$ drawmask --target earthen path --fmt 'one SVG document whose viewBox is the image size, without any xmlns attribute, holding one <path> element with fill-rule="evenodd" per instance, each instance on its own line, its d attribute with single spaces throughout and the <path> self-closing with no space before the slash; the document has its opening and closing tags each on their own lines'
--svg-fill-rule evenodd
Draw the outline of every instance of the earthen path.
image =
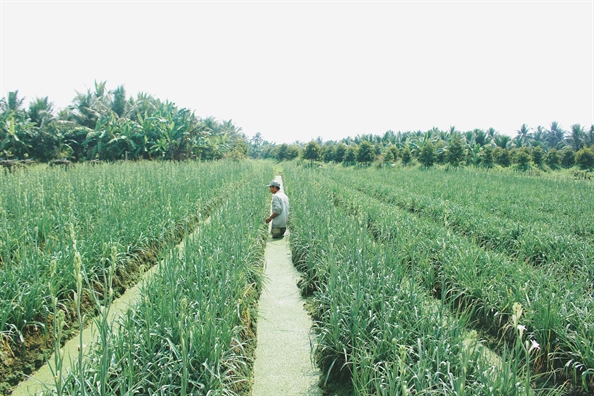
<svg viewBox="0 0 594 396">
<path fill-rule="evenodd" d="M 288 237 L 276 240 L 270 239 L 267 244 L 265 255 L 266 262 L 265 271 L 266 281 L 263 292 L 259 301 L 257 333 L 257 346 L 255 357 L 253 396 L 287 396 L 308 395 L 313 396 L 322 395 L 318 384 L 320 374 L 312 362 L 313 339 L 311 334 L 312 322 L 304 307 L 304 300 L 300 295 L 297 285 L 299 274 L 292 264 L 290 247 Z M 275 179 L 282 183 L 280 176 Z"/>
</svg>

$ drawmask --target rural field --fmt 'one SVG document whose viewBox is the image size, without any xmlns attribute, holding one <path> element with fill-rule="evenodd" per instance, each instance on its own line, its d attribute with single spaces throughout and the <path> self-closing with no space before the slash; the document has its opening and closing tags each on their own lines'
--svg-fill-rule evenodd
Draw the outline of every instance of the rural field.
<svg viewBox="0 0 594 396">
<path fill-rule="evenodd" d="M 551 394 L 592 394 L 594 373 L 594 224 L 593 207 L 594 187 L 590 182 L 546 179 L 519 174 L 465 169 L 348 169 L 341 167 L 314 169 L 286 166 L 284 174 L 293 202 L 291 241 L 295 265 L 304 272 L 303 293 L 312 296 L 318 339 L 316 357 L 327 383 L 349 386 L 335 394 L 377 395 L 432 394 L 504 395 Z"/>
<path fill-rule="evenodd" d="M 46 395 L 250 395 L 258 314 L 257 301 L 266 280 L 262 275 L 270 199 L 267 183 L 280 172 L 291 206 L 289 242 L 295 267 L 303 274 L 299 285 L 313 319 L 316 342 L 312 357 L 322 372 L 319 383 L 325 395 L 594 395 L 594 185 L 591 180 L 538 177 L 519 172 L 473 168 L 353 167 L 327 164 L 313 168 L 308 161 L 226 160 L 215 162 L 126 162 L 93 165 L 79 164 L 72 168 L 38 166 L 0 174 L 0 394 L 9 396 L 16 385 L 46 362 L 54 372 L 53 388 L 45 390 Z M 142 284 L 140 298 L 114 323 L 107 319 L 112 302 L 159 262 L 155 275 Z M 61 353 L 62 344 L 92 322 L 99 330 L 97 343 L 82 345 L 75 364 L 66 366 Z"/>
</svg>

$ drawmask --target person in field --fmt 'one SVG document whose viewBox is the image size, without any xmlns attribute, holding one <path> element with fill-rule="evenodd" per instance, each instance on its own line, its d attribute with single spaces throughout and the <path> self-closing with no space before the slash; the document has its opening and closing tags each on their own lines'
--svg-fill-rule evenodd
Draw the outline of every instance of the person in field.
<svg viewBox="0 0 594 396">
<path fill-rule="evenodd" d="M 271 229 L 272 238 L 279 238 L 283 237 L 286 231 L 287 223 L 290 208 L 288 196 L 281 191 L 280 190 L 280 183 L 274 180 L 269 183 L 270 192 L 273 194 L 271 206 L 271 215 L 267 218 L 265 220 L 267 224 L 272 222 Z"/>
</svg>

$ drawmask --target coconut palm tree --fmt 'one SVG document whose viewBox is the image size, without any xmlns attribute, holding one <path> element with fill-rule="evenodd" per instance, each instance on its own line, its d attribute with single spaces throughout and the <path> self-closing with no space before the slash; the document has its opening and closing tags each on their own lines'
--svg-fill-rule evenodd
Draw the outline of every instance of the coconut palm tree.
<svg viewBox="0 0 594 396">
<path fill-rule="evenodd" d="M 544 139 L 546 142 L 549 148 L 559 148 L 558 145 L 564 142 L 565 132 L 559 124 L 555 121 L 553 121 L 549 129 L 545 131 L 545 135 Z"/>
<path fill-rule="evenodd" d="M 593 147 L 594 145 L 594 125 L 591 125 L 591 126 L 588 132 L 587 131 L 584 137 L 584 143 L 589 147 Z"/>
<path fill-rule="evenodd" d="M 535 146 L 542 146 L 545 141 L 546 129 L 543 127 L 539 125 L 536 129 L 533 134 L 532 141 L 532 145 Z"/>
<path fill-rule="evenodd" d="M 517 148 L 518 147 L 531 146 L 532 134 L 531 130 L 526 124 L 522 124 L 522 125 L 519 130 L 516 131 L 517 133 L 516 137 L 513 139 L 516 143 Z"/>
<path fill-rule="evenodd" d="M 54 119 L 53 111 L 54 111 L 53 103 L 49 102 L 48 97 L 42 98 L 37 98 L 29 104 L 28 116 L 32 123 L 34 123 L 37 127 L 41 127 L 45 125 L 50 121 Z"/>
<path fill-rule="evenodd" d="M 506 135 L 496 134 L 493 140 L 496 146 L 502 148 L 506 148 L 509 146 L 512 139 L 511 137 Z"/>
<path fill-rule="evenodd" d="M 22 98 L 22 99 L 18 97 L 18 90 L 10 92 L 8 92 L 8 99 L 6 103 L 6 107 L 5 111 L 16 113 L 22 110 L 23 103 L 25 98 Z"/>
<path fill-rule="evenodd" d="M 583 127 L 579 124 L 575 124 L 571 126 L 571 131 L 567 133 L 565 139 L 569 146 L 571 146 L 573 150 L 577 152 L 584 146 L 584 142 L 585 132 Z"/>
</svg>

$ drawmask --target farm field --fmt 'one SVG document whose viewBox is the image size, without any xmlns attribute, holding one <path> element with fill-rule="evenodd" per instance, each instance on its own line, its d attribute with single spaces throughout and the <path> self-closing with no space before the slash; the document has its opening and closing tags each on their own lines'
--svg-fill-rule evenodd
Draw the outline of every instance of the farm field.
<svg viewBox="0 0 594 396">
<path fill-rule="evenodd" d="M 304 278 L 298 282 L 314 320 L 317 340 L 314 358 L 322 372 L 320 385 L 326 395 L 585 395 L 594 393 L 594 185 L 589 181 L 546 179 L 511 173 L 471 169 L 348 168 L 341 166 L 308 167 L 297 161 L 282 164 L 283 183 L 291 202 L 290 241 L 293 262 Z M 263 286 L 262 271 L 270 197 L 266 186 L 279 166 L 267 161 L 223 161 L 203 163 L 144 162 L 76 166 L 71 169 L 37 167 L 0 176 L 0 394 L 9 395 L 12 387 L 50 357 L 50 353 L 92 320 L 99 329 L 99 343 L 86 346 L 72 369 L 61 371 L 60 354 L 49 362 L 58 371 L 55 390 L 47 390 L 46 395 L 174 394 L 179 395 L 250 395 L 258 297 Z M 107 320 L 112 301 L 159 261 L 157 273 L 142 286 L 140 299 L 114 324 Z M 174 247 L 183 240 L 184 249 Z"/>
<path fill-rule="evenodd" d="M 99 314 L 95 320 L 100 320 L 108 310 L 110 301 L 135 282 L 143 271 L 165 256 L 163 269 L 148 286 L 140 307 L 130 310 L 144 317 L 130 316 L 132 322 L 119 324 L 120 332 L 104 324 L 103 344 L 107 345 L 112 330 L 124 337 L 125 328 L 138 337 L 143 327 L 154 337 L 159 327 L 165 333 L 157 338 L 177 352 L 180 341 L 187 347 L 183 359 L 193 359 L 191 365 L 203 366 L 208 375 L 194 371 L 178 380 L 160 374 L 169 387 L 196 394 L 199 387 L 219 388 L 230 379 L 221 374 L 217 383 L 215 373 L 233 362 L 228 357 L 249 341 L 250 314 L 260 289 L 257 271 L 263 252 L 264 218 L 267 213 L 268 195 L 264 186 L 273 174 L 270 166 L 255 163 L 216 162 L 212 163 L 140 163 L 91 166 L 79 166 L 74 169 L 33 169 L 29 172 L 0 176 L 2 231 L 0 268 L 2 327 L 2 365 L 3 394 L 48 357 L 51 350 L 75 333 L 83 318 L 89 319 L 92 314 Z M 104 360 L 111 348 L 102 348 L 101 370 L 102 394 L 114 394 L 116 385 L 106 383 L 117 368 L 110 366 L 116 361 L 127 366 L 127 374 L 144 364 L 136 355 L 133 366 L 118 360 Z M 127 386 L 153 393 L 163 385 L 143 371 L 135 382 L 131 374 L 126 377 Z M 195 237 L 187 242 L 183 258 L 166 254 L 175 244 L 196 227 Z M 81 386 L 71 382 L 72 376 L 63 378 L 59 394 Z M 174 356 L 167 364 L 153 356 L 146 364 L 152 365 L 156 362 L 177 370 Z M 204 314 L 203 325 L 194 330 L 184 324 L 197 319 Z M 234 370 L 238 376 L 246 371 L 246 362 L 237 361 L 243 370 Z M 226 387 L 245 387 L 239 379 Z M 166 313 L 177 325 L 173 328 L 167 324 Z M 201 336 L 213 345 L 196 341 Z M 180 318 L 181 309 L 186 310 L 187 318 Z M 157 344 L 145 344 L 149 350 Z M 89 366 L 97 362 L 90 358 Z M 182 374 L 182 370 L 168 373 Z"/>
<path fill-rule="evenodd" d="M 312 295 L 319 343 L 315 356 L 329 385 L 351 383 L 350 389 L 331 394 L 471 394 L 475 395 L 566 394 L 591 394 L 594 371 L 594 307 L 592 250 L 592 184 L 568 180 L 542 180 L 517 175 L 473 170 L 365 169 L 285 167 L 285 179 L 293 200 L 291 240 L 295 265 L 304 272 L 303 292 Z"/>
</svg>

